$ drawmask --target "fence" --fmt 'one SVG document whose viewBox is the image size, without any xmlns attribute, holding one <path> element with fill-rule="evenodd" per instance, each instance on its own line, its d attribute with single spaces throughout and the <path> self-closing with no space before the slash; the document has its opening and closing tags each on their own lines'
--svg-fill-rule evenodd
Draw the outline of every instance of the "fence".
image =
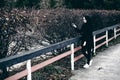
<svg viewBox="0 0 120 80">
<path fill-rule="evenodd" d="M 9 67 L 15 64 L 25 61 L 27 61 L 26 67 L 27 69 L 7 78 L 4 80 L 17 80 L 27 75 L 27 80 L 32 80 L 31 74 L 33 73 L 31 72 L 34 72 L 48 65 L 65 57 L 71 55 L 71 70 L 74 70 L 74 62 L 78 60 L 82 57 L 84 56 L 82 54 L 78 55 L 80 56 L 74 57 L 74 53 L 82 48 L 80 47 L 82 46 L 79 46 L 75 48 L 74 47 L 74 43 L 78 42 L 79 41 L 80 41 L 81 36 L 67 40 L 51 45 L 49 45 L 49 46 L 38 50 L 30 51 L 26 52 L 26 53 L 13 56 L 6 58 L 0 60 L 0 66 L 5 65 L 7 67 Z M 99 30 L 93 32 L 94 46 L 94 52 L 96 52 L 96 49 L 105 44 L 107 45 L 105 46 L 108 46 L 108 42 L 120 35 L 119 30 L 120 32 L 120 27 L 119 29 L 120 24 L 119 24 L 109 27 Z M 31 59 L 46 53 L 50 52 L 54 50 L 63 48 L 64 47 L 68 46 L 69 44 L 70 46 L 70 50 L 66 52 L 62 53 L 61 54 L 54 57 L 38 64 L 33 66 L 31 66 Z M 113 30 L 114 32 L 114 36 L 110 38 L 108 38 L 108 32 L 109 30 Z M 96 43 L 98 43 L 96 42 L 105 38 L 106 39 L 105 41 L 97 45 Z M 99 34 L 102 33 L 105 32 L 105 34 L 99 37 L 95 37 Z"/>
<path fill-rule="evenodd" d="M 27 61 L 26 69 L 27 67 L 27 69 L 21 72 L 17 73 L 16 74 L 5 79 L 6 80 L 17 80 L 27 75 L 27 79 L 29 80 L 33 79 L 31 77 L 31 73 L 37 71 L 37 70 L 42 68 L 52 63 L 65 57 L 69 55 L 71 55 L 71 67 L 72 65 L 71 69 L 74 70 L 74 62 L 80 58 L 84 56 L 82 55 L 80 55 L 75 58 L 72 56 L 74 56 L 74 52 L 79 51 L 77 50 L 81 49 L 81 46 L 78 47 L 74 49 L 74 44 L 72 44 L 79 41 L 81 37 L 80 36 L 78 37 L 67 40 L 51 45 L 49 45 L 49 46 L 39 50 L 30 51 L 23 54 L 21 54 L 13 56 L 6 58 L 0 60 L 0 66 L 5 65 L 7 67 L 11 66 L 18 63 L 25 61 Z M 33 58 L 41 55 L 52 51 L 58 49 L 62 48 L 66 46 L 67 46 L 70 45 L 71 50 L 61 54 L 57 56 L 52 58 L 40 63 L 40 64 L 35 65 L 31 67 L 31 59 Z"/>
<path fill-rule="evenodd" d="M 109 27 L 99 30 L 93 32 L 94 48 L 94 53 L 96 53 L 96 49 L 104 45 L 105 43 L 108 48 L 108 42 L 114 39 L 115 38 L 116 40 L 116 36 L 117 38 L 120 34 L 120 24 L 115 24 L 117 25 L 114 25 L 110 27 Z M 108 34 L 109 36 L 109 31 L 112 30 L 114 35 L 113 36 L 109 38 Z M 106 40 L 99 44 L 95 44 L 99 41 L 103 39 L 104 39 Z M 96 36 L 100 34 L 103 33 L 103 34 L 98 37 Z M 112 33 L 111 32 L 111 34 L 112 34 Z"/>
</svg>

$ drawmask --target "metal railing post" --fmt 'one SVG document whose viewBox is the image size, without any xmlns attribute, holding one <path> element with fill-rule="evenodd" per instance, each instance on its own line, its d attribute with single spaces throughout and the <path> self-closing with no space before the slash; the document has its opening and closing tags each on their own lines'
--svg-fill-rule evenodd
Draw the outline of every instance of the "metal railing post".
<svg viewBox="0 0 120 80">
<path fill-rule="evenodd" d="M 116 40 L 117 35 L 116 37 L 116 28 L 114 28 L 114 37 Z"/>
<path fill-rule="evenodd" d="M 108 48 L 108 30 L 106 30 L 106 45 Z"/>
<path fill-rule="evenodd" d="M 28 59 L 27 64 L 26 66 L 28 71 L 27 80 L 32 80 L 31 71 L 31 60 L 29 60 Z"/>
<path fill-rule="evenodd" d="M 71 44 L 71 52 L 72 50 L 71 59 L 71 70 L 74 70 L 74 44 Z"/>
<path fill-rule="evenodd" d="M 94 55 L 96 55 L 96 40 L 95 42 L 96 38 L 96 35 L 93 35 L 93 39 L 94 47 L 93 53 L 94 51 Z"/>
</svg>

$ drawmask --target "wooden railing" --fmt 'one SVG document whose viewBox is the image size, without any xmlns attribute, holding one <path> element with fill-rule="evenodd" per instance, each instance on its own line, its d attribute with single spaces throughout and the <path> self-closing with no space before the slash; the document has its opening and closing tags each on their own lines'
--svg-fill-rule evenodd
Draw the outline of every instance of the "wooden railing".
<svg viewBox="0 0 120 80">
<path fill-rule="evenodd" d="M 81 47 L 81 46 L 76 47 L 75 49 L 74 44 L 75 43 L 81 40 L 81 38 L 80 40 L 81 36 L 67 40 L 54 44 L 48 46 L 44 48 L 35 50 L 33 51 L 29 51 L 23 54 L 19 54 L 19 55 L 12 56 L 2 59 L 0 59 L 0 68 L 3 65 L 7 67 L 9 67 L 15 64 L 25 61 L 27 61 L 26 67 L 27 69 L 7 78 L 4 80 L 17 80 L 27 75 L 27 80 L 32 80 L 31 74 L 33 73 L 31 72 L 34 72 L 48 65 L 65 57 L 71 55 L 71 70 L 74 70 L 74 62 L 78 60 L 84 56 L 82 54 L 78 55 L 80 56 L 74 57 L 74 53 L 82 48 Z M 119 24 L 109 27 L 99 30 L 93 32 L 94 44 L 94 52 L 96 52 L 96 49 L 105 44 L 107 45 L 105 46 L 108 46 L 108 42 L 120 35 L 120 27 L 119 29 L 120 24 Z M 43 54 L 45 54 L 54 50 L 63 48 L 64 47 L 68 47 L 66 46 L 70 45 L 70 50 L 66 52 L 62 53 L 61 54 L 54 57 L 38 64 L 33 66 L 31 66 L 31 59 L 32 59 L 39 56 Z M 109 30 L 113 30 L 114 32 L 114 36 L 108 39 L 108 32 Z M 101 40 L 105 38 L 106 39 L 105 41 L 97 45 L 96 42 Z M 105 34 L 99 37 L 95 37 L 99 34 L 103 33 L 104 31 L 105 33 Z"/>
<path fill-rule="evenodd" d="M 35 50 L 33 51 L 29 51 L 23 54 L 15 55 L 16 56 L 11 56 L 7 58 L 1 59 L 0 62 L 0 67 L 3 65 L 7 67 L 9 67 L 15 64 L 25 61 L 27 61 L 26 67 L 27 69 L 18 73 L 16 73 L 16 74 L 5 79 L 6 80 L 17 80 L 27 75 L 27 79 L 29 80 L 33 79 L 31 77 L 31 73 L 37 71 L 37 70 L 42 68 L 50 64 L 63 58 L 67 56 L 71 55 L 71 69 L 74 70 L 74 62 L 78 60 L 80 58 L 84 56 L 82 55 L 80 55 L 75 58 L 74 57 L 74 52 L 75 52 L 81 49 L 81 46 L 80 46 L 76 48 L 74 48 L 74 43 L 78 42 L 78 40 L 79 42 L 81 37 L 80 36 L 78 37 L 67 40 L 54 44 L 48 46 L 44 48 Z M 70 51 L 69 51 L 62 53 L 61 54 L 54 57 L 38 64 L 33 66 L 31 66 L 31 59 L 32 59 L 39 56 L 43 54 L 45 54 L 54 50 L 63 48 L 68 46 L 69 44 L 70 46 Z"/>
<path fill-rule="evenodd" d="M 94 47 L 94 54 L 96 51 L 96 49 L 106 44 L 107 48 L 108 46 L 108 42 L 114 39 L 116 39 L 116 36 L 117 38 L 120 34 L 120 24 L 118 24 L 108 27 L 98 30 L 94 31 L 93 33 Z M 112 34 L 112 33 L 109 33 L 109 32 L 110 30 L 113 31 L 113 35 L 113 36 L 109 38 L 109 36 L 107 35 Z M 96 43 L 101 40 L 104 39 L 106 40 L 101 43 L 97 44 Z M 100 33 L 101 35 L 98 37 L 97 38 L 97 34 L 98 36 Z M 104 34 L 101 34 L 101 33 L 102 33 Z"/>
</svg>

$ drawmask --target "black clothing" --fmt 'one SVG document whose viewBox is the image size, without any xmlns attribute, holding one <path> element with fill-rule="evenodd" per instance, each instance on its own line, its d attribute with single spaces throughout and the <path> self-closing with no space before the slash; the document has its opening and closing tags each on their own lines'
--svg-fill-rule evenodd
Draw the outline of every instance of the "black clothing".
<svg viewBox="0 0 120 80">
<path fill-rule="evenodd" d="M 93 53 L 93 34 L 92 36 L 93 29 L 91 24 L 90 23 L 85 23 L 85 25 L 84 23 L 82 27 L 80 31 L 78 28 L 75 28 L 77 32 L 80 32 L 82 36 L 82 45 L 81 43 L 82 48 L 82 52 L 87 59 L 87 61 L 88 65 L 92 57 Z M 83 46 L 84 42 L 86 42 L 86 43 L 85 47 L 84 44 Z"/>
<path fill-rule="evenodd" d="M 80 32 L 82 36 L 82 42 L 86 41 L 86 45 L 89 47 L 93 48 L 93 34 L 92 36 L 93 29 L 91 24 L 86 23 L 84 24 L 83 25 L 80 31 Z"/>
</svg>

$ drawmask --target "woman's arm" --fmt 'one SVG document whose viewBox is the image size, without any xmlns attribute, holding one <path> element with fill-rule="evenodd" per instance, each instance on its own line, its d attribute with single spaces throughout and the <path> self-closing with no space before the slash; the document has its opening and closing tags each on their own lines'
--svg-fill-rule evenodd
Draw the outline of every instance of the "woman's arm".
<svg viewBox="0 0 120 80">
<path fill-rule="evenodd" d="M 82 33 L 83 28 L 82 26 L 81 30 L 77 28 L 77 27 L 73 22 L 72 25 L 77 32 Z M 82 41 L 81 46 L 85 46 L 86 44 L 86 40 L 85 42 L 83 35 L 82 37 Z"/>
</svg>

